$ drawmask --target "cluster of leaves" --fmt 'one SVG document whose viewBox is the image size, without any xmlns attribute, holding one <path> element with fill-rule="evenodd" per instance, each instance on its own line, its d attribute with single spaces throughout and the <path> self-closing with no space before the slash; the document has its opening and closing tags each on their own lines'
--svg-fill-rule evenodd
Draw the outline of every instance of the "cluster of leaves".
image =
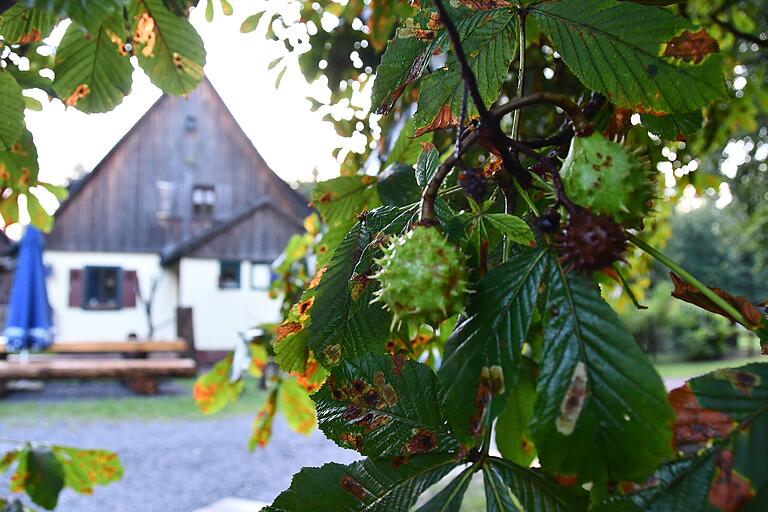
<svg viewBox="0 0 768 512">
<path fill-rule="evenodd" d="M 269 367 L 272 358 L 270 342 L 271 337 L 267 336 L 245 343 L 216 364 L 207 372 L 198 378 L 193 389 L 194 400 L 203 414 L 213 414 L 222 410 L 230 403 L 236 401 L 246 389 L 246 379 L 250 378 L 263 380 L 268 393 L 265 402 L 257 413 L 254 421 L 252 434 L 247 446 L 250 450 L 267 445 L 271 437 L 273 420 L 278 412 L 282 413 L 289 427 L 295 432 L 306 435 L 312 432 L 316 426 L 316 416 L 315 407 L 308 393 L 317 389 L 317 376 L 313 377 L 313 372 L 308 372 L 304 375 L 286 375 L 270 372 Z M 320 370 L 316 362 L 315 369 Z"/>
<path fill-rule="evenodd" d="M 317 426 L 315 406 L 308 394 L 316 390 L 325 378 L 325 372 L 316 362 L 310 361 L 298 372 L 287 375 L 272 371 L 275 355 L 272 342 L 278 337 L 286 335 L 284 326 L 262 325 L 259 335 L 250 340 L 244 340 L 234 351 L 197 379 L 193 391 L 194 400 L 203 414 L 213 414 L 221 410 L 228 404 L 237 400 L 246 389 L 246 379 L 259 379 L 268 393 L 264 404 L 256 414 L 251 437 L 248 444 L 250 450 L 267 445 L 270 441 L 273 421 L 278 412 L 282 413 L 289 427 L 297 433 L 308 435 Z M 275 299 L 281 299 L 283 316 L 287 317 L 308 281 L 308 258 L 319 239 L 319 220 L 316 214 L 311 214 L 304 222 L 306 233 L 295 234 L 289 241 L 283 253 L 273 264 L 273 270 L 279 277 L 271 284 L 270 295 Z"/>
<path fill-rule="evenodd" d="M 504 0 L 422 1 L 389 41 L 374 79 L 372 107 L 384 114 L 417 98 L 417 110 L 399 136 L 388 156 L 384 173 L 350 173 L 315 186 L 312 201 L 327 226 L 315 250 L 319 269 L 289 312 L 273 344 L 277 361 L 285 372 L 303 372 L 319 362 L 328 378 L 313 395 L 320 427 L 329 438 L 368 457 L 348 466 L 333 464 L 302 470 L 268 510 L 408 510 L 425 490 L 449 475 L 448 484 L 418 510 L 458 510 L 473 474 L 483 473 L 488 510 L 759 510 L 765 507 L 765 473 L 759 464 L 767 446 L 760 440 L 768 407 L 764 384 L 768 368 L 764 363 L 706 374 L 668 395 L 658 374 L 600 292 L 599 282 L 627 286 L 616 265 L 593 269 L 571 265 L 593 240 L 577 230 L 575 219 L 595 219 L 673 269 L 674 297 L 738 322 L 765 339 L 766 319 L 748 300 L 706 286 L 618 223 L 572 203 L 563 191 L 558 171 L 576 134 L 627 141 L 633 115 L 658 139 L 676 139 L 700 127 L 703 109 L 728 97 L 717 39 L 669 9 L 638 2 L 561 0 L 514 5 Z M 387 307 L 371 300 L 382 283 L 376 279 L 383 246 L 421 222 L 439 230 L 464 254 L 473 289 L 461 315 L 434 326 L 398 326 Z M 527 50 L 518 43 L 534 36 L 551 48 L 582 86 L 575 98 L 593 98 L 588 101 L 538 94 L 506 101 L 517 94 L 509 69 L 516 58 L 522 61 Z M 525 106 L 555 102 L 570 118 L 547 115 L 536 129 L 516 128 L 500 118 Z M 629 147 L 605 144 L 617 162 L 634 162 Z M 646 238 L 653 238 L 653 219 L 644 219 Z M 484 186 L 466 186 L 476 172 Z M 493 434 L 501 457 L 490 454 Z M 335 3 L 312 6 L 319 14 Z M 455 147 L 446 130 L 457 129 Z"/>
<path fill-rule="evenodd" d="M 89 450 L 63 446 L 47 446 L 32 444 L 24 444 L 13 450 L 5 453 L 0 460 L 0 473 L 7 472 L 15 463 L 16 469 L 11 478 L 10 492 L 15 493 L 26 492 L 32 502 L 48 510 L 52 510 L 56 507 L 60 494 L 65 487 L 82 494 L 92 494 L 96 485 L 108 485 L 120 480 L 123 475 L 123 468 L 116 453 L 104 450 Z M 0 509 L 7 512 L 22 512 L 29 509 L 24 507 L 19 500 L 8 500 L 0 499 Z"/>
<path fill-rule="evenodd" d="M 24 92 L 39 90 L 71 107 L 87 113 L 106 112 L 116 107 L 131 90 L 133 67 L 130 59 L 134 56 L 153 83 L 167 93 L 180 95 L 190 92 L 202 80 L 205 55 L 203 42 L 188 20 L 189 9 L 198 2 L 186 0 L 21 0 L 0 3 L 0 215 L 5 226 L 18 222 L 21 196 L 33 224 L 46 231 L 52 227 L 53 219 L 41 204 L 36 194 L 42 187 L 62 202 L 67 196 L 67 190 L 39 180 L 37 152 L 32 135 L 25 126 L 24 109 L 39 110 L 43 107 L 38 101 Z M 11 492 L 26 492 L 34 503 L 46 509 L 54 509 L 64 486 L 85 494 L 92 494 L 94 485 L 106 485 L 122 478 L 123 470 L 116 454 L 107 451 L 27 444 L 4 455 L 0 463 L 0 471 L 6 471 L 16 462 L 16 470 L 12 478 Z M 69 21 L 60 43 L 55 47 L 45 41 L 56 26 Z M 14 511 L 26 510 L 19 500 L 0 500 L 3 510 Z M 226 1 L 221 0 L 226 13 Z"/>
<path fill-rule="evenodd" d="M 35 195 L 35 187 L 45 187 L 61 201 L 66 198 L 66 190 L 38 180 L 37 155 L 32 135 L 25 127 L 24 109 L 41 109 L 40 102 L 22 92 L 36 89 L 44 91 L 50 98 L 58 98 L 66 105 L 87 113 L 106 112 L 115 108 L 131 90 L 133 69 L 131 59 L 134 55 L 153 83 L 167 93 L 181 95 L 190 92 L 202 79 L 206 53 L 200 37 L 187 19 L 189 9 L 195 2 L 183 0 L 133 0 L 83 1 L 21 0 L 14 3 L 4 3 L 0 15 L 0 177 L 0 213 L 6 226 L 19 219 L 19 196 L 25 196 L 32 223 L 45 230 L 51 229 L 52 220 Z M 54 47 L 45 40 L 64 19 L 70 22 L 59 44 Z"/>
</svg>

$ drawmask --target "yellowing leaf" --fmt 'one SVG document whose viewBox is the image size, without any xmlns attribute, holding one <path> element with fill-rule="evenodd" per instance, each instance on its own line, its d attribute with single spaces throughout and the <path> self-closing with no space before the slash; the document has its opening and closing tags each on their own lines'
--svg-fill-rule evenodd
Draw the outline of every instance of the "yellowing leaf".
<svg viewBox="0 0 768 512">
<path fill-rule="evenodd" d="M 198 378 L 193 389 L 193 396 L 196 403 L 203 414 L 212 414 L 222 409 L 229 403 L 237 399 L 244 389 L 244 383 L 241 379 L 233 383 L 230 379 L 233 357 L 232 353 L 214 365 L 212 369 Z"/>
<path fill-rule="evenodd" d="M 283 379 L 279 385 L 277 397 L 277 406 L 279 411 L 283 414 L 289 427 L 296 432 L 303 434 L 309 434 L 316 427 L 317 421 L 315 410 L 315 406 L 307 391 L 298 383 L 296 379 Z"/>
</svg>

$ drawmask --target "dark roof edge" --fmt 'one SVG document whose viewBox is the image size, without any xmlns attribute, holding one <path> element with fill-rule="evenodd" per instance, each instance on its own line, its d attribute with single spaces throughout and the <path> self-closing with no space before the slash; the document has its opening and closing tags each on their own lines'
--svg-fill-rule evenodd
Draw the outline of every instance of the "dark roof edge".
<svg viewBox="0 0 768 512">
<path fill-rule="evenodd" d="M 173 245 L 164 250 L 160 254 L 160 260 L 162 267 L 167 267 L 173 265 L 182 259 L 187 254 L 205 245 L 249 218 L 258 211 L 265 208 L 269 208 L 287 219 L 303 231 L 303 224 L 291 215 L 277 207 L 268 199 L 263 199 L 241 210 L 222 222 L 217 223 L 197 234 Z"/>
<path fill-rule="evenodd" d="M 75 182 L 70 191 L 70 196 L 61 203 L 55 214 L 57 215 L 66 209 L 110 159 L 117 150 L 140 126 L 154 111 L 158 109 L 161 103 L 172 96 L 164 92 L 118 141 L 91 171 Z M 297 213 L 301 213 L 305 216 L 311 212 L 307 199 L 280 177 L 274 171 L 266 162 L 254 143 L 245 132 L 217 90 L 205 75 L 202 80 L 207 83 L 213 93 L 235 124 L 240 133 L 245 137 L 251 147 L 265 164 L 268 170 L 268 175 L 287 191 L 289 196 L 293 199 L 297 207 Z"/>
<path fill-rule="evenodd" d="M 169 95 L 163 93 L 118 141 L 112 147 L 107 153 L 92 170 L 71 184 L 69 197 L 62 202 L 53 216 L 57 216 L 68 207 L 88 184 L 100 171 L 103 167 L 112 157 L 117 150 L 141 125 L 159 106 Z"/>
<path fill-rule="evenodd" d="M 269 171 L 269 176 L 279 184 L 277 185 L 284 188 L 295 202 L 299 212 L 306 212 L 302 215 L 307 216 L 312 211 L 308 205 L 308 200 L 299 192 L 291 187 L 287 182 L 277 175 L 270 165 L 265 160 L 254 143 L 242 127 L 216 88 L 210 81 L 206 75 L 203 80 L 207 82 L 214 95 L 219 101 L 236 126 L 238 130 L 245 138 L 261 160 L 262 160 Z"/>
</svg>

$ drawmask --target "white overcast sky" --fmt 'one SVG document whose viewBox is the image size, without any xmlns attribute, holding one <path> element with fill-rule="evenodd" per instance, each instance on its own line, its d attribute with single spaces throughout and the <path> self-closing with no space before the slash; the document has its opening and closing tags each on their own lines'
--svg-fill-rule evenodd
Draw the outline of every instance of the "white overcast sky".
<svg viewBox="0 0 768 512">
<path fill-rule="evenodd" d="M 244 18 L 256 11 L 260 2 L 242 0 L 231 2 L 235 8 L 234 16 L 224 17 L 218 7 L 213 23 L 205 22 L 203 8 L 197 8 L 190 18 L 204 39 L 208 55 L 206 69 L 207 75 L 256 147 L 275 172 L 287 181 L 310 180 L 314 169 L 318 169 L 321 179 L 332 177 L 338 172 L 338 166 L 330 151 L 339 145 L 339 139 L 332 125 L 310 110 L 310 103 L 305 99 L 310 93 L 321 99 L 328 91 L 321 82 L 309 86 L 295 63 L 290 65 L 277 91 L 274 86 L 279 67 L 268 71 L 268 64 L 285 51 L 283 44 L 267 41 L 263 34 L 268 16 L 264 16 L 259 31 L 243 35 L 238 30 Z M 79 164 L 89 171 L 160 96 L 160 92 L 139 69 L 134 73 L 133 91 L 119 107 L 109 113 L 86 115 L 72 108 L 66 109 L 60 101 L 49 102 L 45 94 L 35 95 L 45 104 L 42 112 L 27 111 L 27 123 L 38 145 L 41 179 L 62 185 Z M 64 28 L 60 26 L 51 38 L 61 37 Z"/>
</svg>

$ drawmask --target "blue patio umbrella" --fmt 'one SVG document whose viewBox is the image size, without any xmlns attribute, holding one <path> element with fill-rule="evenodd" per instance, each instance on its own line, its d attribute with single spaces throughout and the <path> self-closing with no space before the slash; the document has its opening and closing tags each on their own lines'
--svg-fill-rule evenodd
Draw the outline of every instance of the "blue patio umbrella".
<svg viewBox="0 0 768 512">
<path fill-rule="evenodd" d="M 20 243 L 16 268 L 9 300 L 7 324 L 4 333 L 9 351 L 18 352 L 25 350 L 43 350 L 52 343 L 52 331 L 51 310 L 48 300 L 45 280 L 46 274 L 42 259 L 44 244 L 43 234 L 32 226 L 28 226 Z"/>
</svg>

